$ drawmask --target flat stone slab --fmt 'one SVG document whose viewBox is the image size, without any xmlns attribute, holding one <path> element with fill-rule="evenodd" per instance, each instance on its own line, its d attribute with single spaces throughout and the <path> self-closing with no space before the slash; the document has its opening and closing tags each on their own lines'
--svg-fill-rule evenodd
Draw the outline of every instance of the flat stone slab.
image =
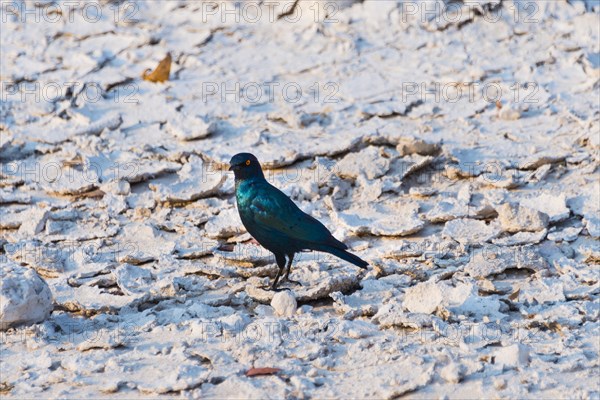
<svg viewBox="0 0 600 400">
<path fill-rule="evenodd" d="M 288 282 L 284 281 L 279 284 L 278 289 L 287 289 L 292 290 L 298 302 L 304 302 L 326 298 L 332 293 L 337 292 L 343 292 L 351 289 L 357 286 L 360 280 L 362 270 L 357 267 L 336 264 L 338 265 L 322 263 L 301 262 L 292 266 L 291 279 L 299 281 L 301 285 L 292 284 Z M 261 303 L 270 304 L 275 292 L 262 286 L 271 285 L 272 279 L 254 279 L 250 278 L 246 287 L 246 293 L 253 299 Z"/>
</svg>

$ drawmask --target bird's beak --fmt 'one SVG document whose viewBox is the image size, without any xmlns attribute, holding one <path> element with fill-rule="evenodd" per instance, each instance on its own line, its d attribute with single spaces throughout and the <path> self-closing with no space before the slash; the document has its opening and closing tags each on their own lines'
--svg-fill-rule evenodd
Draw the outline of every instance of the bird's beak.
<svg viewBox="0 0 600 400">
<path fill-rule="evenodd" d="M 232 164 L 228 169 L 229 171 L 233 171 L 234 170 L 234 166 Z"/>
</svg>

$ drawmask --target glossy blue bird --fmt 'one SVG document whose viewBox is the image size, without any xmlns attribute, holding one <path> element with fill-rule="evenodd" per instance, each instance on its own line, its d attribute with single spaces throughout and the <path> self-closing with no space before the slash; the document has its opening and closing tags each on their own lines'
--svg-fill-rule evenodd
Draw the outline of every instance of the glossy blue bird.
<svg viewBox="0 0 600 400">
<path fill-rule="evenodd" d="M 261 166 L 257 158 L 249 153 L 239 153 L 232 157 L 229 170 L 234 172 L 235 178 L 235 192 L 238 211 L 242 222 L 246 229 L 261 245 L 274 254 L 279 270 L 271 287 L 275 291 L 282 273 L 287 269 L 284 278 L 292 283 L 299 283 L 289 279 L 290 268 L 295 254 L 302 251 L 311 250 L 329 253 L 362 268 L 366 268 L 368 263 L 357 256 L 347 251 L 347 246 L 333 237 L 329 230 L 318 220 L 300 210 L 292 200 L 265 179 Z"/>
</svg>

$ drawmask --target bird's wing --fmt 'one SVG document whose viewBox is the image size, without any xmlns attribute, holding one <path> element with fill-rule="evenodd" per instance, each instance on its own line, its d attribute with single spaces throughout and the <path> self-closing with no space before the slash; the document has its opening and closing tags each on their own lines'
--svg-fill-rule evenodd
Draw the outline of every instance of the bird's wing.
<svg viewBox="0 0 600 400">
<path fill-rule="evenodd" d="M 254 223 L 264 229 L 272 231 L 276 234 L 285 235 L 290 238 L 308 244 L 314 243 L 325 244 L 340 248 L 347 248 L 344 244 L 335 239 L 324 225 L 316 219 L 300 210 L 293 201 L 278 189 L 267 183 L 268 186 L 264 186 L 250 202 L 250 206 Z"/>
</svg>

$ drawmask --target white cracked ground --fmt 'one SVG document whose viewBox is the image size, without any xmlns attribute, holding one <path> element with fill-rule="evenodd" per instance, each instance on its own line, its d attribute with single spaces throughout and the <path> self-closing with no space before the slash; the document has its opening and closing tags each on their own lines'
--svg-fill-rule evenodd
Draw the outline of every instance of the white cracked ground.
<svg viewBox="0 0 600 400">
<path fill-rule="evenodd" d="M 0 213 L 2 273 L 0 394 L 15 398 L 168 397 L 239 398 L 599 398 L 599 152 L 600 4 L 596 1 L 542 1 L 411 2 L 346 0 L 333 2 L 222 2 L 162 1 L 126 2 L 2 2 L 2 72 Z M 272 256 L 252 242 L 241 226 L 234 203 L 232 176 L 223 170 L 231 154 L 253 151 L 268 169 L 268 178 L 372 265 L 366 273 L 340 260 L 313 253 L 302 254 L 291 273 L 303 286 L 290 286 L 298 305 L 284 295 L 270 306 L 271 294 L 259 288 L 276 272 Z M 156 65 L 169 51 L 173 58 L 170 80 L 161 84 L 140 80 L 141 72 Z M 274 375 L 246 377 L 247 370 L 264 367 L 280 369 Z"/>
</svg>

